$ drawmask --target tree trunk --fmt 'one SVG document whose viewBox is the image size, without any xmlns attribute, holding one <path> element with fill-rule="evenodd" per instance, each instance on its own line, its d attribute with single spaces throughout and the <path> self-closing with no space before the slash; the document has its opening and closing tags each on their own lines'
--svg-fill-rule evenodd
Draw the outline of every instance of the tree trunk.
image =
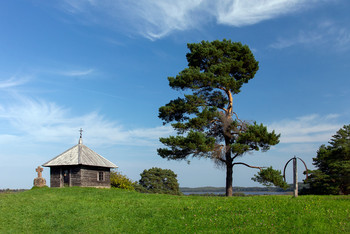
<svg viewBox="0 0 350 234">
<path fill-rule="evenodd" d="M 232 189 L 233 179 L 233 167 L 231 155 L 230 142 L 230 138 L 227 136 L 225 136 L 225 142 L 226 150 L 225 154 L 226 170 L 226 195 L 227 197 L 231 197 L 233 193 Z"/>
<path fill-rule="evenodd" d="M 233 161 L 231 157 L 231 151 L 227 151 L 226 154 L 226 189 L 226 196 L 231 197 L 233 193 L 233 186 L 232 188 L 233 180 L 233 166 L 232 161 Z M 226 140 L 226 145 L 228 145 L 228 140 Z"/>
<path fill-rule="evenodd" d="M 233 179 L 233 168 L 232 164 L 230 165 L 226 165 L 226 196 L 231 197 L 233 193 L 233 189 L 232 185 Z"/>
</svg>

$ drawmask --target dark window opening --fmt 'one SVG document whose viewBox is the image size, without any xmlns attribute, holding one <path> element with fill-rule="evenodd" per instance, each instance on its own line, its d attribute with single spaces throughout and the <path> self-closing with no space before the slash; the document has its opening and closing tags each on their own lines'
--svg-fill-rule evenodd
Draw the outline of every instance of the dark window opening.
<svg viewBox="0 0 350 234">
<path fill-rule="evenodd" d="M 98 181 L 104 181 L 105 177 L 104 179 L 104 172 L 98 172 Z"/>
</svg>

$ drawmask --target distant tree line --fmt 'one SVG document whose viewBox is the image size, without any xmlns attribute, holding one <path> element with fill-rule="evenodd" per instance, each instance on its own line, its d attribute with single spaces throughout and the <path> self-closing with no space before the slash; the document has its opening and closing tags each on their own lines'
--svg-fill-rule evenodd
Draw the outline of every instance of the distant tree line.
<svg viewBox="0 0 350 234">
<path fill-rule="evenodd" d="M 22 192 L 29 190 L 27 189 L 12 189 L 6 188 L 8 189 L 0 189 L 0 193 L 7 193 Z"/>
</svg>

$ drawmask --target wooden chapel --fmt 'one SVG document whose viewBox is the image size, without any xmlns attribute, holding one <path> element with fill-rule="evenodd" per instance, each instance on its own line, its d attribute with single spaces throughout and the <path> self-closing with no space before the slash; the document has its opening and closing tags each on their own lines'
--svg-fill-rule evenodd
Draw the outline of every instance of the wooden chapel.
<svg viewBox="0 0 350 234">
<path fill-rule="evenodd" d="M 73 186 L 88 187 L 110 188 L 110 168 L 118 168 L 115 164 L 106 159 L 83 144 L 82 137 L 82 128 L 80 131 L 80 136 L 78 144 L 74 146 L 42 165 L 45 167 L 50 167 L 50 187 L 69 187 Z"/>
</svg>

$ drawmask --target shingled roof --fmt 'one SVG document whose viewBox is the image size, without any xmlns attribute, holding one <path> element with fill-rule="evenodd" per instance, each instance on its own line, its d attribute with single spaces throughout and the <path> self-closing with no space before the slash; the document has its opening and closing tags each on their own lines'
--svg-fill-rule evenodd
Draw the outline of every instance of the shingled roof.
<svg viewBox="0 0 350 234">
<path fill-rule="evenodd" d="M 78 144 L 59 155 L 47 162 L 42 165 L 42 166 L 49 167 L 59 166 L 72 165 L 82 165 L 102 167 L 113 168 L 117 168 L 117 166 L 113 163 L 103 157 L 86 146 L 82 143 L 82 139 L 81 135 Z"/>
</svg>

